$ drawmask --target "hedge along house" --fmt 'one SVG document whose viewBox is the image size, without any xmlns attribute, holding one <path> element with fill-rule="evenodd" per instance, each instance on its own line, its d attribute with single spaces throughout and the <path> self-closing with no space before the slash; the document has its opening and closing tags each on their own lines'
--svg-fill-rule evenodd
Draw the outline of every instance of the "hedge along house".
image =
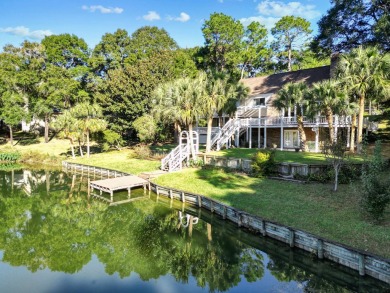
<svg viewBox="0 0 390 293">
<path fill-rule="evenodd" d="M 217 127 L 213 127 L 212 140 L 212 146 L 218 150 L 224 146 L 228 148 L 234 144 L 237 147 L 262 148 L 271 147 L 281 149 L 300 149 L 300 139 L 297 126 L 297 120 L 296 109 L 292 108 L 286 109 L 279 111 L 272 105 L 278 91 L 286 84 L 290 82 L 305 82 L 309 87 L 314 83 L 325 80 L 330 79 L 332 65 L 307 69 L 252 78 L 243 79 L 242 81 L 250 90 L 249 97 L 238 105 L 234 118 L 226 119 L 227 117 L 220 119 L 216 116 L 215 123 Z M 321 143 L 329 136 L 328 131 L 328 123 L 325 116 L 319 116 L 312 118 L 304 116 L 304 129 L 306 136 L 306 140 L 310 151 L 320 152 Z M 349 138 L 351 122 L 350 117 L 335 116 L 333 120 L 335 131 L 343 131 Z M 198 128 L 200 136 L 200 143 L 205 142 L 206 128 Z M 217 122 L 222 120 L 223 123 Z"/>
</svg>

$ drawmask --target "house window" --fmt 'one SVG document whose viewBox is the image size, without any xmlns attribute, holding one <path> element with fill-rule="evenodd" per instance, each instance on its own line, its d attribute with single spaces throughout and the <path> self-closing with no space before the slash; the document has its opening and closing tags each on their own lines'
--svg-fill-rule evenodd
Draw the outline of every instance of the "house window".
<svg viewBox="0 0 390 293">
<path fill-rule="evenodd" d="M 299 139 L 298 131 L 296 130 L 285 130 L 284 133 L 284 147 L 287 148 L 297 148 L 301 147 L 298 145 L 300 144 Z"/>
<path fill-rule="evenodd" d="M 266 99 L 264 98 L 256 98 L 255 100 L 254 98 L 255 106 L 265 106 L 266 104 Z"/>
</svg>

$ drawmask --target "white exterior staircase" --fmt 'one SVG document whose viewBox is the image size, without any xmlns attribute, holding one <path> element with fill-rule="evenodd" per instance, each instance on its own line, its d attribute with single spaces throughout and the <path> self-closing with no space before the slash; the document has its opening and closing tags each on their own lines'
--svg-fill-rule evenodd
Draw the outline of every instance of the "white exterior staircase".
<svg viewBox="0 0 390 293">
<path fill-rule="evenodd" d="M 188 131 L 183 131 L 180 135 L 179 145 L 175 148 L 165 157 L 161 161 L 161 170 L 169 172 L 180 170 L 182 169 L 184 161 L 187 161 L 187 165 L 189 163 L 191 151 L 190 148 L 190 139 Z M 193 131 L 192 133 L 194 146 L 196 155 L 199 151 L 199 137 L 197 132 Z"/>
<path fill-rule="evenodd" d="M 224 145 L 228 143 L 229 139 L 236 133 L 241 132 L 247 128 L 246 124 L 240 125 L 242 124 L 240 119 L 233 118 L 228 121 L 211 139 L 211 148 L 215 147 L 218 152 Z"/>
</svg>

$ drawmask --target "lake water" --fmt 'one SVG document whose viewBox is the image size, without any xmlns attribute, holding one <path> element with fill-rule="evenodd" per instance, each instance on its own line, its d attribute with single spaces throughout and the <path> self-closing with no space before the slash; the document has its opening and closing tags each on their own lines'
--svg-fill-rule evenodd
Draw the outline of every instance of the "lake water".
<svg viewBox="0 0 390 293">
<path fill-rule="evenodd" d="M 206 211 L 184 206 L 179 203 L 139 190 L 132 191 L 133 202 L 111 207 L 87 193 L 87 178 L 61 172 L 17 170 L 10 172 L 0 172 L 0 292 L 197 292 L 384 292 L 390 287 L 369 277 L 360 277 L 356 272 L 327 261 L 317 261 L 315 257 L 298 249 L 291 249 L 286 245 L 270 239 L 244 232 L 233 225 Z M 114 197 L 118 199 L 127 197 L 127 192 L 118 192 Z"/>
</svg>

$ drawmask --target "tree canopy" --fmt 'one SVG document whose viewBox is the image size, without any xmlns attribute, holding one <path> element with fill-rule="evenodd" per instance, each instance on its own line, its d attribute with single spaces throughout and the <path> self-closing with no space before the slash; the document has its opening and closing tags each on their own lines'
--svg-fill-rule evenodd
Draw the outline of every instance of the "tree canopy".
<svg viewBox="0 0 390 293">
<path fill-rule="evenodd" d="M 388 0 L 374 0 L 370 1 L 362 0 L 331 0 L 332 6 L 318 23 L 319 29 L 318 34 L 312 42 L 311 47 L 315 52 L 322 55 L 329 56 L 333 52 L 345 52 L 363 45 L 378 45 L 382 50 L 390 51 L 390 17 Z"/>
<path fill-rule="evenodd" d="M 82 65 L 82 66 L 86 65 L 89 57 L 89 51 L 88 46 L 84 40 L 72 34 L 62 34 L 56 35 L 46 36 L 41 42 L 45 49 L 48 62 L 52 63 L 58 66 L 69 68 L 78 66 Z"/>
<path fill-rule="evenodd" d="M 229 16 L 222 13 L 213 13 L 208 20 L 205 21 L 203 25 L 202 30 L 205 40 L 205 45 L 207 50 L 206 57 L 210 66 L 217 71 L 223 71 L 228 69 L 232 70 L 237 65 L 240 51 L 241 40 L 242 40 L 244 33 L 244 28 L 240 21 L 236 20 Z"/>
<path fill-rule="evenodd" d="M 162 51 L 171 51 L 175 50 L 179 48 L 175 40 L 171 38 L 165 29 L 161 29 L 155 26 L 145 26 L 136 30 L 131 36 L 130 44 L 129 45 L 133 60 L 136 59 L 142 59 L 146 57 L 149 57 L 157 52 Z"/>
<path fill-rule="evenodd" d="M 272 35 L 277 39 L 273 44 L 274 49 L 279 52 L 287 52 L 287 70 L 290 71 L 292 70 L 292 53 L 294 48 L 302 48 L 305 46 L 312 31 L 310 28 L 310 22 L 301 17 L 289 16 L 284 16 L 279 20 L 271 30 Z"/>
</svg>

